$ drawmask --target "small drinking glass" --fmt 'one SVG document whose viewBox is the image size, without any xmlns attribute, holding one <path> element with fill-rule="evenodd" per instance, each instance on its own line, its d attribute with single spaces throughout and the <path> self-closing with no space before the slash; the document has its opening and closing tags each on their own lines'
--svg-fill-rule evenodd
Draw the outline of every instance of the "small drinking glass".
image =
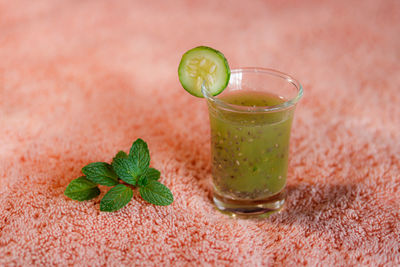
<svg viewBox="0 0 400 267">
<path fill-rule="evenodd" d="M 207 100 L 210 120 L 213 193 L 213 200 L 216 207 L 221 211 L 233 216 L 248 217 L 264 217 L 281 210 L 285 202 L 285 188 L 288 168 L 289 142 L 292 122 L 296 104 L 302 96 L 303 90 L 299 82 L 290 76 L 276 70 L 261 68 L 232 69 L 229 83 L 226 89 L 217 96 L 213 96 L 207 91 L 206 85 L 202 85 L 202 92 Z"/>
</svg>

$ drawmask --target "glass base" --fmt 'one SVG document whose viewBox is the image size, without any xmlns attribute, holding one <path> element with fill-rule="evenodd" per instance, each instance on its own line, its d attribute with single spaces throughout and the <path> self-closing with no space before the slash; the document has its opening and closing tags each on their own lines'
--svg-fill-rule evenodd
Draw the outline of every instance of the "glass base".
<svg viewBox="0 0 400 267">
<path fill-rule="evenodd" d="M 214 192 L 213 200 L 216 207 L 219 211 L 225 214 L 229 215 L 233 217 L 248 218 L 264 218 L 268 217 L 273 214 L 281 211 L 284 205 L 286 197 L 286 193 L 284 190 L 279 193 L 265 199 L 253 200 L 235 200 L 223 197 L 218 194 Z"/>
</svg>

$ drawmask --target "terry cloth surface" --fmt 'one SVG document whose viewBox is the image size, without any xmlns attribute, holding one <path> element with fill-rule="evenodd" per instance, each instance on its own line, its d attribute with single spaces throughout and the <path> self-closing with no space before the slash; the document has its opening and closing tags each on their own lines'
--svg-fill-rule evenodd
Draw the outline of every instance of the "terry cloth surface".
<svg viewBox="0 0 400 267">
<path fill-rule="evenodd" d="M 344 266 L 348 265 L 393 266 L 400 264 L 400 90 L 400 1 L 204 1 L 53 1 L 49 0 L 27 1 L 0 0 L 0 266 L 47 266 L 51 265 L 102 266 L 142 265 L 147 266 L 290 266 L 299 265 Z M 223 51 L 232 67 L 257 66 L 274 68 L 291 74 L 298 78 L 305 88 L 305 95 L 298 106 L 292 131 L 287 206 L 281 214 L 262 220 L 235 220 L 219 213 L 213 207 L 210 196 L 210 159 L 208 114 L 205 101 L 191 96 L 182 89 L 177 76 L 177 67 L 182 53 L 196 45 L 207 45 Z M 99 213 L 99 198 L 81 203 L 69 199 L 62 194 L 70 181 L 79 176 L 81 167 L 93 161 L 110 161 L 119 149 L 128 150 L 133 141 L 139 137 L 148 142 L 151 153 L 151 165 L 161 171 L 161 181 L 170 187 L 175 197 L 173 206 L 157 207 L 146 203 L 136 194 L 126 207 L 115 213 Z"/>
</svg>

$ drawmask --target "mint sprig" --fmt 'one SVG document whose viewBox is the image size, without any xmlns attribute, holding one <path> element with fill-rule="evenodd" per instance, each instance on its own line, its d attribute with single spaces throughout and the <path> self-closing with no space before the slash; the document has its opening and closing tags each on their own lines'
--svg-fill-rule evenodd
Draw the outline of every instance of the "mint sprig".
<svg viewBox="0 0 400 267">
<path fill-rule="evenodd" d="M 119 151 L 113 159 L 111 164 L 103 162 L 97 162 L 91 163 L 82 168 L 82 172 L 86 175 L 71 181 L 64 193 L 69 198 L 80 201 L 89 200 L 99 195 L 100 191 L 96 184 L 108 186 L 113 186 L 104 196 L 100 202 L 100 210 L 108 212 L 116 211 L 127 205 L 133 196 L 132 187 L 138 187 L 141 197 L 146 201 L 155 205 L 165 206 L 170 205 L 173 201 L 173 196 L 170 190 L 158 181 L 160 177 L 160 172 L 154 168 L 150 168 L 150 156 L 147 144 L 142 139 L 138 139 L 133 143 L 128 156 L 124 151 Z"/>
</svg>

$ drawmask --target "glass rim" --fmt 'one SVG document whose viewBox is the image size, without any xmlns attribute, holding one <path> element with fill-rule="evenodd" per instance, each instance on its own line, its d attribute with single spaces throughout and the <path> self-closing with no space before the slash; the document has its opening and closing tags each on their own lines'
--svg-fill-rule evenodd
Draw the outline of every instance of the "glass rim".
<svg viewBox="0 0 400 267">
<path fill-rule="evenodd" d="M 259 73 L 268 75 L 283 79 L 294 86 L 297 90 L 297 94 L 292 98 L 280 104 L 272 106 L 260 106 L 254 107 L 237 105 L 228 103 L 216 97 L 211 95 L 207 89 L 204 82 L 201 89 L 203 96 L 208 100 L 215 103 L 220 106 L 226 109 L 239 112 L 247 112 L 251 113 L 256 112 L 262 112 L 277 111 L 281 110 L 286 109 L 294 105 L 300 100 L 303 95 L 303 87 L 296 79 L 289 75 L 280 71 L 275 70 L 270 68 L 250 67 L 245 67 L 241 68 L 233 69 L 232 68 L 231 73 Z"/>
</svg>

